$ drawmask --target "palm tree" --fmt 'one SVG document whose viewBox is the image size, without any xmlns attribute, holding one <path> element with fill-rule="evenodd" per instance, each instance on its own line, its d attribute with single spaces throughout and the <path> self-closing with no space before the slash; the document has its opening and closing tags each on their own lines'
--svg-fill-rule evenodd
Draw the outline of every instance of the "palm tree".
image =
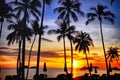
<svg viewBox="0 0 120 80">
<path fill-rule="evenodd" d="M 23 22 L 18 19 L 18 17 L 14 16 L 15 20 L 14 21 L 11 19 L 9 20 L 10 24 L 8 27 L 9 30 L 13 30 L 7 37 L 6 39 L 8 40 L 8 45 L 13 44 L 16 40 L 16 43 L 20 43 L 19 44 L 18 48 L 19 46 L 18 52 L 17 65 L 17 74 L 20 80 L 21 74 L 21 70 L 20 72 L 21 64 L 20 66 L 21 62 L 21 56 L 20 58 L 21 49 L 21 42 L 24 34 L 25 36 L 25 38 L 30 41 L 31 31 L 31 29 L 29 28 L 23 29 L 24 25 L 23 27 L 22 24 Z M 21 33 L 24 32 L 26 33 Z"/>
<path fill-rule="evenodd" d="M 55 30 L 56 29 L 50 30 L 49 29 L 48 34 L 58 34 L 57 39 L 58 41 L 62 40 L 60 39 L 63 38 L 63 42 L 64 52 L 64 70 L 66 73 L 67 74 L 68 74 L 67 70 L 66 57 L 66 49 L 65 42 L 65 38 L 68 34 L 67 35 L 68 30 L 67 29 L 67 25 L 65 21 L 60 21 L 56 22 L 59 27 L 59 28 Z"/>
<path fill-rule="evenodd" d="M 16 15 L 19 15 L 17 16 L 21 18 L 22 17 L 23 24 L 24 28 L 22 29 L 27 29 L 23 31 L 29 30 L 27 28 L 27 22 L 29 22 L 29 20 L 30 16 L 28 15 L 32 14 L 38 21 L 39 19 L 38 15 L 39 17 L 40 15 L 40 11 L 39 13 L 38 7 L 41 7 L 41 5 L 39 1 L 40 0 L 21 0 L 20 2 L 16 1 L 18 2 L 11 2 L 11 4 L 15 4 L 13 5 L 18 6 L 14 8 L 13 11 L 16 12 Z M 22 46 L 22 79 L 24 80 L 25 79 L 24 75 L 25 77 L 24 72 L 25 58 L 25 46 L 26 42 L 25 35 L 23 35 L 22 42 L 23 46 L 22 44 L 23 48 Z M 22 13 L 24 14 L 21 14 Z"/>
<path fill-rule="evenodd" d="M 107 75 L 109 75 L 108 70 L 108 66 L 106 56 L 106 54 L 104 42 L 102 29 L 102 25 L 103 19 L 104 19 L 112 23 L 113 24 L 114 24 L 114 20 L 115 16 L 114 15 L 111 11 L 105 10 L 108 9 L 107 7 L 100 4 L 98 4 L 97 7 L 92 7 L 89 9 L 95 12 L 89 13 L 87 15 L 88 20 L 86 21 L 86 25 L 88 25 L 88 24 L 96 19 L 99 21 L 100 27 L 101 36 L 103 48 L 104 54 L 106 65 L 107 71 Z"/>
<path fill-rule="evenodd" d="M 39 34 L 39 38 L 38 42 L 39 40 L 38 44 L 38 48 L 37 59 L 37 63 L 36 72 L 36 76 L 38 76 L 39 70 L 40 58 L 41 46 L 41 35 L 43 34 Z M 45 9 L 45 4 L 50 5 L 52 1 L 53 0 L 42 0 L 42 10 L 41 23 L 40 27 L 42 30 L 43 26 L 44 19 Z"/>
<path fill-rule="evenodd" d="M 88 33 L 84 32 L 82 32 L 82 31 L 78 33 L 75 38 L 74 43 L 75 45 L 76 43 L 75 48 L 76 51 L 77 49 L 80 53 L 82 50 L 85 55 L 86 55 L 86 59 L 89 73 L 91 76 L 91 73 L 89 69 L 90 68 L 89 65 L 87 54 L 88 51 L 89 53 L 89 46 L 95 46 L 93 44 L 93 40 L 92 39 Z"/>
<path fill-rule="evenodd" d="M 28 67 L 26 76 L 26 80 L 27 80 L 29 72 L 30 61 L 32 49 L 35 41 L 36 40 L 36 36 L 42 34 L 40 35 L 44 35 L 45 31 L 44 30 L 49 27 L 47 26 L 43 26 L 42 29 L 38 27 L 40 26 L 38 22 L 38 20 L 34 20 L 36 21 L 32 21 L 32 31 L 34 35 L 34 37 L 30 50 L 28 62 Z"/>
<path fill-rule="evenodd" d="M 1 37 L 2 30 L 4 19 L 5 21 L 5 17 L 6 19 L 10 18 L 10 14 L 11 16 L 10 12 L 12 11 L 12 7 L 11 9 L 10 5 L 9 5 L 4 1 L 6 0 L 1 0 L 0 3 L 0 20 L 1 24 L 0 29 L 0 39 Z"/>
<path fill-rule="evenodd" d="M 12 44 L 16 41 L 16 43 L 20 44 L 18 46 L 19 49 L 18 50 L 17 66 L 17 74 L 20 79 L 20 69 L 21 65 L 20 67 L 21 59 L 20 55 L 21 51 L 21 41 L 20 28 L 20 24 L 21 26 L 20 22 L 21 23 L 17 17 L 15 15 L 14 17 L 16 20 L 16 22 L 10 19 L 11 20 L 7 20 L 11 23 L 10 24 L 8 27 L 8 30 L 15 30 L 9 34 L 6 39 L 8 40 L 8 46 Z"/>
<path fill-rule="evenodd" d="M 81 4 L 78 0 L 59 0 L 58 2 L 61 6 L 54 9 L 54 13 L 55 12 L 59 13 L 58 19 L 63 19 L 67 20 L 67 26 L 70 27 L 70 19 L 72 18 L 74 22 L 77 22 L 78 20 L 78 15 L 80 15 L 84 16 L 84 12 L 82 12 L 80 8 Z M 70 38 L 71 52 L 71 57 L 73 54 L 72 41 Z M 73 60 L 72 60 L 71 64 L 73 64 Z M 71 73 L 72 75 L 72 71 L 71 69 Z M 73 69 L 73 68 L 74 67 L 70 68 Z M 72 59 L 74 58 L 70 58 Z"/>
<path fill-rule="evenodd" d="M 108 49 L 106 56 L 107 54 L 107 59 L 109 59 L 109 69 L 110 67 L 110 62 L 112 62 L 115 58 L 118 62 L 118 60 L 120 56 L 118 53 L 118 48 L 114 47 L 116 48 L 110 47 L 109 50 Z"/>
<path fill-rule="evenodd" d="M 76 29 L 74 25 L 71 25 L 68 29 L 69 34 L 68 32 L 67 35 L 68 40 L 70 40 L 71 52 L 72 52 L 71 55 L 71 74 L 73 74 L 73 51 L 72 40 L 74 40 L 74 38 L 73 34 L 77 34 L 79 32 L 74 29 Z"/>
</svg>

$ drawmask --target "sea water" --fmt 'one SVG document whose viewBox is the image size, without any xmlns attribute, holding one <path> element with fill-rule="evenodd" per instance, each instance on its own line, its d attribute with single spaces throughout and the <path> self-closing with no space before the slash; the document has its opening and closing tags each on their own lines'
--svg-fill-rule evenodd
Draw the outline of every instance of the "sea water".
<svg viewBox="0 0 120 80">
<path fill-rule="evenodd" d="M 43 71 L 41 68 L 39 72 L 41 74 L 45 74 L 43 73 L 47 74 L 47 77 L 52 78 L 58 77 L 56 76 L 59 74 L 65 74 L 64 69 L 60 68 L 51 68 L 47 69 L 47 72 L 43 72 Z M 5 76 L 10 75 L 16 75 L 16 69 L 1 69 L 0 76 L 1 80 L 5 80 Z M 88 73 L 88 70 L 86 70 L 74 69 L 73 72 L 73 77 L 81 76 L 85 74 L 86 73 Z M 34 74 L 35 76 L 36 69 L 30 69 L 28 79 L 33 79 Z M 92 74 L 98 74 L 103 75 L 101 74 L 106 74 L 106 70 L 104 69 L 98 69 L 97 73 L 95 73 L 93 69 Z M 120 71 L 112 71 L 111 74 L 118 73 L 120 74 Z M 69 74 L 70 73 L 70 69 L 68 69 Z M 25 69 L 25 71 L 26 71 L 26 70 Z"/>
</svg>

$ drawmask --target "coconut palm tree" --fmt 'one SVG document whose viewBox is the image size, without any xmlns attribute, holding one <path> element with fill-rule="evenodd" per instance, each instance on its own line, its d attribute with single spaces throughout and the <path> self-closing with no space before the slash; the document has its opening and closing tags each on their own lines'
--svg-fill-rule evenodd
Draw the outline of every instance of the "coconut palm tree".
<svg viewBox="0 0 120 80">
<path fill-rule="evenodd" d="M 64 52 L 64 70 L 66 73 L 67 75 L 68 73 L 67 69 L 66 56 L 66 49 L 65 42 L 65 38 L 67 35 L 67 31 L 68 33 L 67 29 L 67 25 L 65 21 L 58 21 L 56 22 L 59 27 L 58 29 L 49 30 L 48 33 L 49 34 L 58 34 L 57 39 L 58 41 L 62 40 L 60 39 L 63 38 L 63 42 Z"/>
<path fill-rule="evenodd" d="M 40 58 L 41 46 L 41 35 L 43 34 L 39 34 L 38 47 L 37 60 L 36 75 L 37 77 L 39 73 L 39 71 Z M 45 9 L 45 5 L 48 4 L 46 5 L 51 5 L 52 0 L 42 0 L 42 10 L 41 23 L 40 27 L 42 30 L 43 26 L 44 19 Z"/>
<path fill-rule="evenodd" d="M 21 41 L 20 28 L 21 24 L 19 23 L 21 23 L 19 19 L 18 20 L 17 16 L 14 16 L 14 17 L 16 21 L 14 21 L 11 19 L 7 20 L 11 23 L 10 24 L 8 27 L 8 30 L 15 30 L 9 34 L 6 39 L 8 40 L 8 46 L 12 44 L 16 41 L 16 44 L 17 42 L 19 44 L 18 49 L 19 47 L 18 52 L 17 65 L 17 74 L 20 79 L 20 70 L 19 72 L 20 66 L 21 61 L 20 60 L 21 56 L 20 58 L 21 48 Z"/>
<path fill-rule="evenodd" d="M 28 62 L 28 67 L 26 76 L 26 80 L 27 80 L 29 72 L 30 61 L 32 49 L 35 41 L 36 40 L 36 36 L 42 34 L 40 35 L 44 35 L 45 31 L 44 30 L 49 27 L 47 26 L 43 26 L 41 30 L 40 26 L 38 22 L 38 20 L 34 20 L 36 21 L 32 21 L 32 31 L 34 35 L 34 37 L 30 50 Z"/>
<path fill-rule="evenodd" d="M 77 0 L 58 0 L 58 2 L 61 6 L 54 9 L 54 13 L 55 12 L 59 13 L 58 19 L 63 19 L 67 20 L 67 26 L 70 27 L 70 23 L 71 17 L 73 21 L 76 22 L 78 21 L 78 15 L 80 15 L 84 16 L 84 12 L 80 10 L 82 9 L 80 9 L 81 3 Z M 72 41 L 70 38 L 71 52 L 71 57 L 73 54 Z M 73 64 L 73 60 L 72 60 L 71 64 Z M 72 75 L 72 71 L 71 69 L 71 73 Z M 73 69 L 73 68 L 74 67 L 70 68 Z M 72 59 L 74 58 L 70 58 Z"/>
<path fill-rule="evenodd" d="M 115 16 L 114 15 L 111 11 L 107 10 L 108 8 L 106 6 L 99 4 L 98 3 L 97 7 L 92 7 L 89 9 L 95 12 L 88 13 L 87 16 L 88 20 L 86 21 L 86 25 L 87 25 L 96 19 L 99 21 L 100 26 L 100 30 L 102 42 L 104 54 L 106 65 L 107 71 L 107 75 L 109 75 L 108 70 L 108 66 L 106 57 L 106 53 L 105 48 L 103 34 L 102 29 L 102 25 L 103 19 L 108 21 L 112 23 L 113 24 L 114 24 L 114 20 Z"/>
<path fill-rule="evenodd" d="M 16 40 L 16 43 L 20 43 L 19 44 L 18 48 L 19 46 L 18 52 L 17 65 L 17 74 L 20 79 L 21 76 L 21 70 L 20 72 L 21 64 L 20 66 L 21 62 L 21 56 L 20 58 L 21 49 L 21 42 L 24 34 L 25 36 L 25 38 L 29 41 L 30 41 L 31 31 L 31 29 L 29 28 L 24 29 L 22 25 L 23 22 L 18 19 L 19 18 L 15 16 L 14 20 L 11 19 L 9 20 L 10 24 L 8 27 L 8 30 L 13 30 L 7 37 L 6 39 L 8 40 L 8 45 L 13 44 Z M 26 33 L 21 33 L 24 32 Z"/>
<path fill-rule="evenodd" d="M 0 20 L 1 24 L 0 29 L 0 39 L 1 37 L 2 29 L 4 20 L 10 18 L 11 13 L 12 9 L 11 6 L 6 3 L 5 0 L 1 0 L 0 3 Z"/>
<path fill-rule="evenodd" d="M 18 17 L 22 18 L 21 17 L 23 18 L 21 19 L 23 22 L 23 24 L 24 28 L 23 29 L 27 29 L 27 22 L 29 22 L 29 18 L 32 18 L 28 15 L 32 14 L 32 16 L 36 18 L 38 21 L 39 19 L 40 13 L 38 9 L 40 6 L 41 8 L 41 2 L 40 4 L 39 0 L 20 0 L 22 1 L 12 2 L 11 3 L 12 5 L 13 3 L 16 7 L 12 10 L 17 13 L 15 14 L 19 16 Z M 25 35 L 23 35 L 22 42 L 23 46 L 22 44 L 23 48 L 22 46 L 22 79 L 24 80 L 25 79 L 24 75 L 25 77 L 24 72 L 25 58 L 25 46 L 26 42 Z M 25 31 L 27 30 L 23 30 Z"/>
<path fill-rule="evenodd" d="M 89 69 L 90 68 L 89 65 L 87 54 L 88 51 L 89 53 L 89 46 L 93 46 L 93 41 L 89 34 L 85 32 L 81 32 L 83 31 L 79 32 L 76 36 L 74 40 L 75 48 L 76 51 L 77 49 L 80 53 L 82 50 L 85 55 L 86 55 L 86 59 L 89 73 L 91 76 L 91 73 Z"/>
<path fill-rule="evenodd" d="M 74 35 L 78 33 L 79 32 L 74 29 L 76 29 L 74 25 L 71 25 L 68 29 L 69 34 L 68 32 L 67 35 L 68 40 L 70 40 L 70 45 L 71 43 L 70 47 L 71 45 L 71 53 L 72 51 L 71 56 L 71 74 L 73 74 L 73 49 L 72 42 L 74 39 Z"/>
<path fill-rule="evenodd" d="M 110 70 L 110 62 L 112 62 L 115 58 L 117 62 L 120 56 L 118 53 L 118 48 L 114 47 L 116 48 L 110 47 L 109 50 L 108 49 L 106 56 L 107 54 L 107 59 L 109 59 L 109 68 Z M 109 71 L 109 72 L 110 72 L 111 71 Z"/>
</svg>

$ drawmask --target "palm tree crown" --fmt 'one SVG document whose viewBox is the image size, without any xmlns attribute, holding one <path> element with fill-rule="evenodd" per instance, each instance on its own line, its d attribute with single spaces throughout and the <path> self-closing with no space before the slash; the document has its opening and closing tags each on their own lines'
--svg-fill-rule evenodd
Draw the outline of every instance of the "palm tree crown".
<svg viewBox="0 0 120 80">
<path fill-rule="evenodd" d="M 75 38 L 74 43 L 76 44 L 75 49 L 76 50 L 80 51 L 78 52 L 84 51 L 82 52 L 87 53 L 87 50 L 89 53 L 89 46 L 91 46 L 92 45 L 93 47 L 93 40 L 92 39 L 88 33 L 84 32 L 82 32 L 82 31 L 78 33 Z"/>
<path fill-rule="evenodd" d="M 12 10 L 18 13 L 15 14 L 19 16 L 17 17 L 21 17 L 21 16 L 27 20 L 28 21 L 29 21 L 30 15 L 31 13 L 38 21 L 39 19 L 38 15 L 39 17 L 41 14 L 39 10 L 38 11 L 38 7 L 41 7 L 41 2 L 40 4 L 39 0 L 20 0 L 22 1 L 12 2 L 10 3 L 13 4 L 18 7 L 13 8 L 15 9 Z M 23 16 L 21 15 L 23 12 L 24 15 Z"/>
<path fill-rule="evenodd" d="M 75 26 L 73 25 L 68 28 L 66 22 L 67 21 L 63 21 L 63 22 L 58 20 L 57 22 L 56 22 L 59 27 L 57 30 L 52 29 L 54 30 L 50 30 L 49 29 L 48 34 L 54 34 L 52 33 L 56 34 L 60 34 L 59 35 L 57 38 L 57 39 L 59 42 L 61 38 L 64 37 L 68 37 L 68 39 L 72 39 L 71 38 L 73 39 L 73 36 L 71 34 L 77 33 L 77 31 L 75 31 Z"/>
<path fill-rule="evenodd" d="M 108 60 L 113 61 L 114 58 L 115 60 L 116 58 L 117 62 L 120 56 L 118 53 L 118 48 L 116 48 L 110 47 L 108 51 L 107 52 L 107 59 L 110 59 Z"/>
<path fill-rule="evenodd" d="M 23 38 L 24 35 L 26 39 L 30 41 L 30 39 L 31 41 L 30 36 L 32 36 L 32 30 L 30 28 L 26 27 L 25 28 L 23 24 L 24 22 L 19 20 L 17 16 L 16 18 L 16 21 L 9 20 L 10 24 L 8 27 L 9 30 L 13 30 L 13 32 L 12 32 L 8 35 L 6 39 L 8 40 L 8 44 L 9 46 L 12 42 L 12 45 L 16 39 L 16 43 L 17 42 Z"/>
<path fill-rule="evenodd" d="M 107 20 L 113 24 L 114 22 L 115 15 L 114 17 L 114 15 L 111 11 L 105 10 L 108 9 L 107 7 L 100 4 L 99 3 L 97 7 L 92 7 L 89 9 L 95 12 L 89 13 L 87 15 L 88 20 L 86 21 L 86 25 L 88 25 L 88 24 L 96 19 L 98 19 L 101 23 L 103 20 L 103 19 Z"/>
<path fill-rule="evenodd" d="M 61 3 L 61 6 L 54 9 L 54 12 L 58 12 L 59 14 L 58 19 L 62 18 L 63 19 L 68 19 L 68 17 L 71 17 L 75 22 L 78 21 L 78 17 L 77 14 L 79 14 L 83 16 L 84 16 L 84 12 L 82 12 L 80 8 L 81 4 L 78 0 L 59 0 L 60 1 L 58 1 L 60 5 Z"/>
</svg>

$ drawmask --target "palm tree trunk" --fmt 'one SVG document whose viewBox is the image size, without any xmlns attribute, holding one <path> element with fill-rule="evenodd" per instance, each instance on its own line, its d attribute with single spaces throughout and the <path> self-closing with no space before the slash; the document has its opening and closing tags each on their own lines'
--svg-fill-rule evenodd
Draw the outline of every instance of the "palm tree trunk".
<svg viewBox="0 0 120 80">
<path fill-rule="evenodd" d="M 29 71 L 30 62 L 31 54 L 34 43 L 36 39 L 36 35 L 35 34 L 32 45 L 31 46 L 29 56 L 28 63 L 28 67 L 26 76 L 26 80 L 28 79 Z"/>
<path fill-rule="evenodd" d="M 65 37 L 63 37 L 63 41 L 64 49 L 64 61 L 65 59 L 64 64 L 64 70 L 66 73 L 67 74 L 68 74 L 66 61 L 66 50 L 65 41 Z"/>
<path fill-rule="evenodd" d="M 72 40 L 70 40 L 71 50 L 71 74 L 73 74 L 73 49 L 72 44 Z"/>
<path fill-rule="evenodd" d="M 25 48 L 26 40 L 25 42 L 25 37 L 24 35 L 23 39 L 22 52 L 22 80 L 25 80 L 25 69 L 24 71 L 25 65 Z"/>
<path fill-rule="evenodd" d="M 37 65 L 36 74 L 38 77 L 39 69 L 39 62 L 40 58 L 41 46 L 41 32 L 39 35 L 39 41 L 38 50 L 37 61 Z M 42 14 L 41 23 L 41 27 L 40 27 L 42 30 L 44 18 L 45 6 L 45 0 L 43 0 L 43 5 Z"/>
<path fill-rule="evenodd" d="M 107 61 L 105 48 L 103 35 L 102 28 L 101 20 L 100 22 L 99 20 L 100 24 L 100 29 L 102 42 L 104 54 L 104 56 L 106 64 L 107 71 L 107 75 L 109 75 L 108 65 Z"/>
<path fill-rule="evenodd" d="M 40 50 L 41 46 L 41 35 L 39 33 L 39 37 L 38 48 L 37 61 L 36 74 L 37 77 L 39 74 L 39 70 L 40 58 L 40 52 L 41 48 Z"/>
<path fill-rule="evenodd" d="M 2 30 L 3 22 L 1 22 L 0 33 L 0 38 L 1 40 L 1 36 Z"/>
<path fill-rule="evenodd" d="M 85 53 L 86 57 L 86 58 L 88 69 L 90 75 L 91 77 L 91 73 L 89 69 L 90 68 L 89 65 L 87 54 L 88 53 Z"/>
<path fill-rule="evenodd" d="M 19 80 L 20 78 L 20 72 L 21 74 L 20 69 L 20 65 L 21 67 L 20 63 L 20 59 L 21 47 L 21 40 L 19 40 L 19 48 L 18 53 L 17 66 L 17 73 Z"/>
</svg>

